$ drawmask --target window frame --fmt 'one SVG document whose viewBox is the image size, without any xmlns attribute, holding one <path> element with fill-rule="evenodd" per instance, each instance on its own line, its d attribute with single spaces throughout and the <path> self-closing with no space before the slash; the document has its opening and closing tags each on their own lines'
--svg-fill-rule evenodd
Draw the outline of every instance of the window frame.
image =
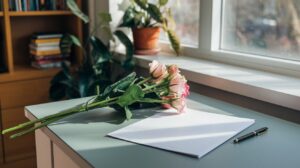
<svg viewBox="0 0 300 168">
<path fill-rule="evenodd" d="M 223 3 L 226 3 L 226 0 L 199 0 L 200 5 L 199 16 L 200 14 L 199 27 L 198 47 L 193 47 L 185 45 L 182 45 L 182 50 L 181 55 L 183 56 L 199 58 L 214 61 L 230 64 L 253 69 L 257 69 L 270 72 L 293 76 L 300 77 L 300 61 L 294 61 L 277 58 L 266 57 L 258 55 L 229 51 L 220 50 L 221 30 L 222 22 L 223 18 L 222 13 Z M 168 42 L 161 41 L 160 45 L 163 52 L 173 53 Z M 112 1 L 106 0 L 104 3 L 109 3 Z M 109 8 L 111 8 L 111 3 Z"/>
</svg>

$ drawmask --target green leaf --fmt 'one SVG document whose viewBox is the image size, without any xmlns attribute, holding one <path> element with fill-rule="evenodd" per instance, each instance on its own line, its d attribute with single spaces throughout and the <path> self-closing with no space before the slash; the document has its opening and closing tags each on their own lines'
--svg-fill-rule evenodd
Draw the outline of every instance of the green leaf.
<svg viewBox="0 0 300 168">
<path fill-rule="evenodd" d="M 66 34 L 61 38 L 60 43 L 60 48 L 62 55 L 69 55 L 71 48 L 71 47 L 73 44 L 73 42 L 69 34 Z"/>
<path fill-rule="evenodd" d="M 132 113 L 130 109 L 129 110 L 128 106 L 125 106 L 124 108 L 126 116 L 126 119 L 129 120 L 132 118 Z"/>
<path fill-rule="evenodd" d="M 159 23 L 163 23 L 164 21 L 163 16 L 159 9 L 156 5 L 149 3 L 148 6 L 148 8 L 146 8 L 147 13 L 155 20 Z"/>
<path fill-rule="evenodd" d="M 111 59 L 111 54 L 108 48 L 100 39 L 95 36 L 91 36 L 90 41 L 93 47 L 92 54 L 93 52 L 94 59 L 95 59 L 97 63 L 101 63 L 107 61 Z"/>
<path fill-rule="evenodd" d="M 50 99 L 55 101 L 63 99 L 66 95 L 66 86 L 60 83 L 54 83 L 56 84 L 52 84 L 50 87 L 49 91 L 49 95 Z"/>
<path fill-rule="evenodd" d="M 145 10 L 147 9 L 148 0 L 134 0 L 135 3 L 141 8 Z"/>
<path fill-rule="evenodd" d="M 112 18 L 110 14 L 105 12 L 100 12 L 98 15 L 101 22 L 103 24 L 109 25 L 109 24 L 112 20 Z"/>
<path fill-rule="evenodd" d="M 88 23 L 89 21 L 89 17 L 82 12 L 79 8 L 76 2 L 74 1 L 76 0 L 67 0 L 67 6 L 69 7 L 73 14 L 74 14 L 84 21 L 84 23 Z"/>
<path fill-rule="evenodd" d="M 80 40 L 74 35 L 69 35 L 72 41 L 72 43 L 79 47 L 82 47 Z"/>
<path fill-rule="evenodd" d="M 80 95 L 80 97 L 84 97 L 88 96 L 90 83 L 91 82 L 95 79 L 92 78 L 92 75 L 94 74 L 90 73 L 84 71 L 80 71 L 78 75 L 78 91 Z"/>
<path fill-rule="evenodd" d="M 133 85 L 131 85 L 121 97 L 120 96 L 116 103 L 122 107 L 128 106 L 132 104 L 137 102 L 142 99 L 145 95 L 141 87 L 135 84 Z"/>
<path fill-rule="evenodd" d="M 113 34 L 115 34 L 122 44 L 125 46 L 126 50 L 126 58 L 123 64 L 123 66 L 124 68 L 129 70 L 133 69 L 133 68 L 135 64 L 133 58 L 134 52 L 134 48 L 133 44 L 130 39 L 129 39 L 125 33 L 119 30 L 118 30 Z"/>
<path fill-rule="evenodd" d="M 165 6 L 168 2 L 168 0 L 159 0 L 159 5 L 161 6 Z"/>
<path fill-rule="evenodd" d="M 135 14 L 134 13 L 134 9 L 132 7 L 128 7 L 123 16 L 122 21 L 122 23 L 118 26 L 121 27 L 133 27 L 134 25 L 134 18 Z"/>
<path fill-rule="evenodd" d="M 167 32 L 169 40 L 171 44 L 172 49 L 173 49 L 178 56 L 180 53 L 180 40 L 176 33 L 172 30 L 170 29 L 168 29 Z"/>
<path fill-rule="evenodd" d="M 107 98 L 110 94 L 114 93 L 114 91 L 121 90 L 126 90 L 134 80 L 136 76 L 136 73 L 134 72 L 130 74 L 122 79 L 111 85 L 105 88 L 104 92 L 99 96 L 98 95 L 97 100 L 103 100 Z"/>
</svg>

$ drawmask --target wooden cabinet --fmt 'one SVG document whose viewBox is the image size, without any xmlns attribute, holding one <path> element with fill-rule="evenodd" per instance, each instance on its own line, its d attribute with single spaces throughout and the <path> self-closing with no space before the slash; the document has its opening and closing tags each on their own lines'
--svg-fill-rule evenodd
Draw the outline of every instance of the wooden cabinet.
<svg viewBox="0 0 300 168">
<path fill-rule="evenodd" d="M 0 130 L 16 125 L 23 122 L 28 121 L 24 115 L 24 106 L 42 103 L 49 102 L 49 97 L 48 92 L 51 79 L 60 69 L 53 69 L 41 70 L 35 69 L 30 66 L 30 57 L 28 45 L 32 34 L 36 32 L 58 32 L 74 34 L 82 41 L 83 32 L 82 22 L 78 17 L 74 15 L 69 11 L 10 11 L 9 0 L 0 0 L 3 8 L 0 12 L 0 38 L 5 45 L 3 51 L 0 50 L 0 57 L 3 58 L 6 70 L 0 72 Z M 31 168 L 36 167 L 35 140 L 34 135 L 30 134 L 13 140 L 9 139 L 9 135 L 0 135 L 0 168 Z M 82 55 L 78 48 L 74 48 L 71 54 L 71 58 L 72 65 L 76 65 L 82 60 Z M 81 7 L 82 1 L 76 0 L 79 7 Z"/>
<path fill-rule="evenodd" d="M 0 84 L 1 113 L 1 124 L 2 130 L 16 125 L 20 123 L 28 121 L 28 120 L 24 115 L 24 106 L 32 104 L 44 103 L 49 101 L 48 97 L 48 89 L 50 84 L 51 77 L 36 79 L 30 80 L 14 81 Z M 5 163 L 6 167 L 9 165 L 14 166 L 14 164 L 21 161 L 22 164 L 27 161 L 33 163 L 25 163 L 28 165 L 35 167 L 35 161 L 31 162 L 35 159 L 35 139 L 33 133 L 16 139 L 10 139 L 8 135 L 1 136 L 3 146 L 0 144 L 3 157 L 2 155 L 1 159 L 3 163 Z"/>
</svg>

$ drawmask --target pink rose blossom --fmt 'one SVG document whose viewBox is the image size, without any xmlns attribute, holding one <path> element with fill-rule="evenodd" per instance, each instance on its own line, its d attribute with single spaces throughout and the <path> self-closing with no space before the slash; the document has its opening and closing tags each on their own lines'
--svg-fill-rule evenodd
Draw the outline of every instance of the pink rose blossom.
<svg viewBox="0 0 300 168">
<path fill-rule="evenodd" d="M 167 103 L 163 103 L 162 106 L 162 108 L 167 109 L 169 109 L 173 107 L 171 105 Z M 166 96 L 162 97 L 162 100 L 169 100 L 169 102 L 171 98 L 172 100 L 172 96 Z"/>
<path fill-rule="evenodd" d="M 173 75 L 172 74 L 170 82 L 169 87 L 170 92 L 174 94 L 177 94 L 177 97 L 182 97 L 182 95 L 187 95 L 188 93 L 188 88 L 186 88 L 186 82 L 187 82 L 185 78 L 181 75 L 178 73 Z"/>
<path fill-rule="evenodd" d="M 158 62 L 154 60 L 153 62 L 149 64 L 150 68 L 150 73 L 153 78 L 157 80 L 155 82 L 159 83 L 159 82 L 163 80 L 169 75 L 167 69 L 165 65 Z"/>
<path fill-rule="evenodd" d="M 184 86 L 184 90 L 182 96 L 182 97 L 186 97 L 185 98 L 190 95 L 189 89 L 191 88 L 189 86 L 186 82 Z"/>
<path fill-rule="evenodd" d="M 180 73 L 180 71 L 177 65 L 170 65 L 168 68 L 168 72 L 171 76 L 172 75 Z"/>
<path fill-rule="evenodd" d="M 183 97 L 176 99 L 171 102 L 171 106 L 175 109 L 180 113 L 184 112 L 186 108 L 186 99 Z"/>
</svg>

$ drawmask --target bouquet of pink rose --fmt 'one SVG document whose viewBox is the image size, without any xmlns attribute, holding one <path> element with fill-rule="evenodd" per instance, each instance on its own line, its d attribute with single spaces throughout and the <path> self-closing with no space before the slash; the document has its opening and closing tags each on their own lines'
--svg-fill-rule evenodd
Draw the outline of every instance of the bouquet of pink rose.
<svg viewBox="0 0 300 168">
<path fill-rule="evenodd" d="M 86 112 L 92 109 L 106 107 L 112 107 L 124 113 L 127 119 L 131 119 L 132 115 L 131 110 L 135 107 L 139 106 L 140 108 L 143 103 L 152 104 L 162 104 L 166 108 L 175 108 L 180 113 L 184 111 L 186 106 L 186 98 L 189 94 L 189 87 L 185 78 L 180 72 L 177 66 L 175 65 L 166 66 L 154 60 L 150 65 L 150 78 L 137 78 L 135 73 L 131 73 L 126 77 L 106 88 L 103 93 L 97 95 L 87 102 L 74 107 L 46 117 L 24 123 L 2 131 L 3 134 L 19 130 L 24 130 L 11 136 L 12 139 L 29 133 L 37 129 L 41 128 L 68 116 L 79 113 Z"/>
</svg>

